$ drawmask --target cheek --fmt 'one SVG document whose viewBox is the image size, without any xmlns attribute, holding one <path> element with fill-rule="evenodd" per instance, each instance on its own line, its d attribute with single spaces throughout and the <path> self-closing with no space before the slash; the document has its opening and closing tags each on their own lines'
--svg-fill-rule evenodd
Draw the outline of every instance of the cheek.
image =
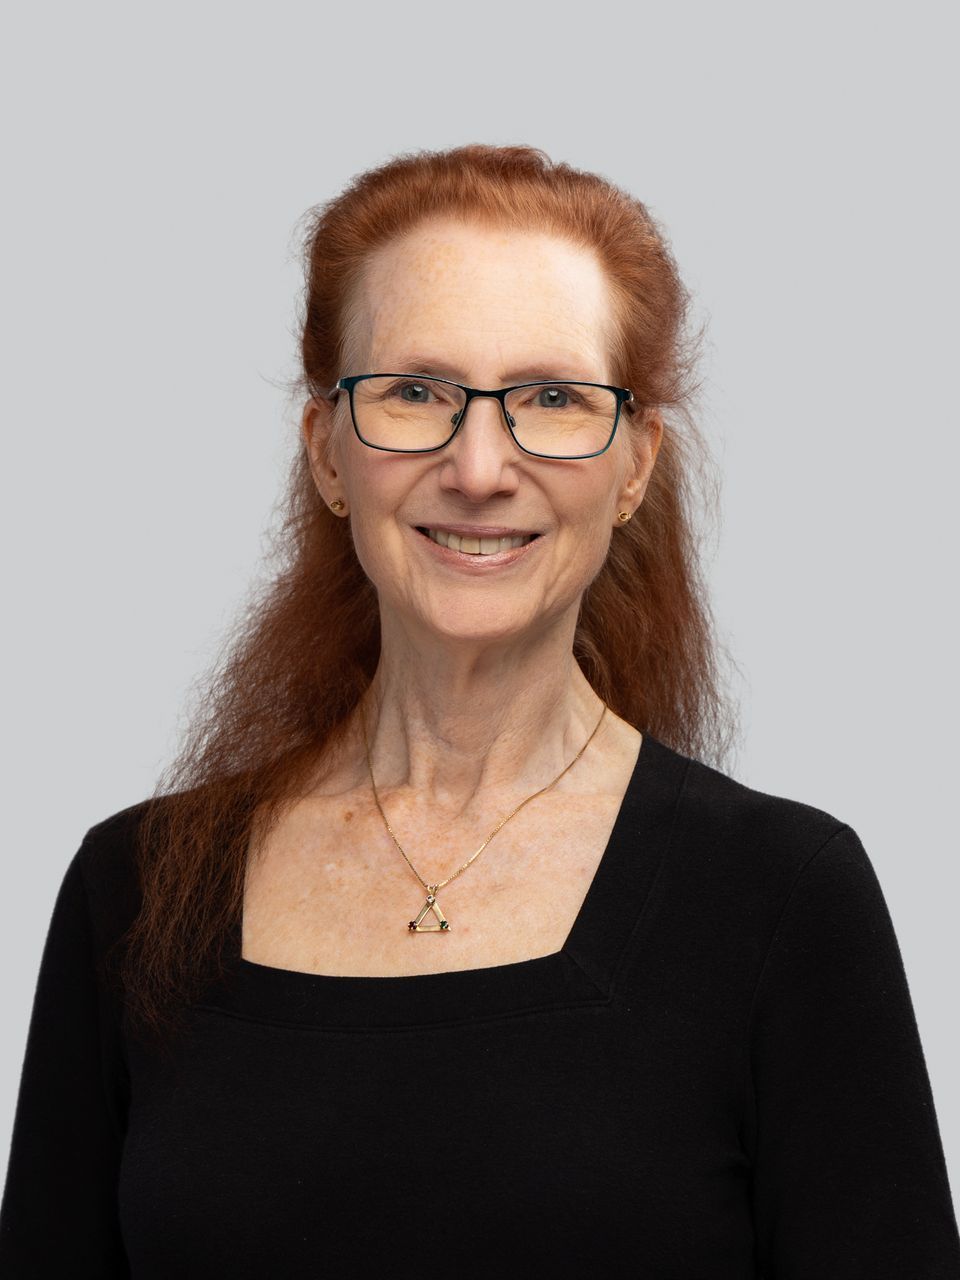
<svg viewBox="0 0 960 1280">
<path fill-rule="evenodd" d="M 366 507 L 364 517 L 352 523 L 352 535 L 355 552 L 364 572 L 379 590 L 389 589 L 390 583 L 396 581 L 399 571 L 398 562 L 402 555 L 401 532 L 387 532 L 372 516 L 372 512 Z"/>
<path fill-rule="evenodd" d="M 588 562 L 587 575 L 589 582 L 593 580 L 602 568 L 608 555 L 611 540 L 612 530 L 607 524 L 595 525 L 591 527 L 589 534 L 585 536 L 585 544 Z"/>
<path fill-rule="evenodd" d="M 593 518 L 569 522 L 562 530 L 555 547 L 554 572 L 559 580 L 579 591 L 585 590 L 602 569 L 609 551 L 612 531 L 605 521 L 598 520 L 594 512 Z"/>
<path fill-rule="evenodd" d="M 381 513 L 379 505 L 382 495 L 376 496 L 368 490 L 367 495 L 361 498 L 363 514 L 351 527 L 354 549 L 361 567 L 382 600 L 397 603 L 417 598 L 424 586 L 424 570 L 420 563 L 418 549 L 413 540 L 422 536 L 409 529 L 397 516 L 393 507 Z M 429 580 L 429 566 L 425 571 Z"/>
<path fill-rule="evenodd" d="M 562 510 L 568 514 L 564 522 L 571 538 L 590 555 L 603 555 L 608 544 L 611 528 L 608 516 L 613 500 L 610 495 L 609 486 L 584 483 L 576 494 L 572 495 L 570 501 Z"/>
</svg>

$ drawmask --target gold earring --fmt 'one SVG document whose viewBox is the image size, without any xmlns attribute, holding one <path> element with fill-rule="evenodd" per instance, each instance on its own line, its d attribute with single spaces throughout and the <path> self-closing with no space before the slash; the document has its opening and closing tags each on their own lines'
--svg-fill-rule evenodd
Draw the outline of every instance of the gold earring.
<svg viewBox="0 0 960 1280">
<path fill-rule="evenodd" d="M 632 513 L 622 511 L 618 513 L 618 518 L 621 522 L 625 522 L 629 521 L 632 517 Z"/>
<path fill-rule="evenodd" d="M 342 510 L 345 504 L 341 499 L 337 498 L 330 505 L 333 510 Z"/>
</svg>

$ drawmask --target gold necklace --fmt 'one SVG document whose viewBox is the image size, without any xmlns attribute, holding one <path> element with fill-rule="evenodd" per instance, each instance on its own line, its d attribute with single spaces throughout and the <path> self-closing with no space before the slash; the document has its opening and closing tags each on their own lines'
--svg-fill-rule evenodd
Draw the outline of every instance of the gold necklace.
<svg viewBox="0 0 960 1280">
<path fill-rule="evenodd" d="M 467 869 L 501 828 L 528 802 L 553 787 L 577 761 L 589 745 L 599 728 L 607 709 L 605 702 L 599 720 L 590 736 L 570 763 L 552 782 L 523 801 L 507 817 L 503 819 L 466 863 L 448 878 L 436 884 L 427 884 L 413 866 L 388 822 L 379 799 L 373 774 L 365 721 L 361 712 L 361 718 L 368 768 L 375 801 L 388 833 L 427 893 L 426 901 L 416 918 L 408 923 L 408 930 L 420 932 L 447 931 L 450 923 L 444 916 L 436 897 L 437 891 L 449 883 Z M 428 924 L 421 923 L 432 910 L 438 923 Z"/>
</svg>

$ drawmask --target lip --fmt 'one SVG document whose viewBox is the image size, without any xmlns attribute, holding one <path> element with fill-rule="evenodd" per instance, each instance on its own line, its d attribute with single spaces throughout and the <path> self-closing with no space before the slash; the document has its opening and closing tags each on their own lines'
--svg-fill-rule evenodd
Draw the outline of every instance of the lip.
<svg viewBox="0 0 960 1280">
<path fill-rule="evenodd" d="M 427 528 L 456 534 L 462 537 L 498 537 L 529 536 L 542 533 L 538 530 L 521 529 L 502 526 L 490 526 L 470 524 L 450 524 L 426 522 L 422 525 L 413 528 Z"/>
<path fill-rule="evenodd" d="M 428 553 L 432 553 L 440 562 L 470 573 L 480 574 L 487 573 L 497 568 L 514 564 L 545 540 L 543 536 L 537 537 L 519 547 L 511 548 L 488 555 L 480 555 L 461 552 L 441 545 L 414 526 L 410 530 L 419 543 L 424 544 Z M 433 528 L 444 528 L 444 526 L 423 526 Z M 507 534 L 498 536 L 512 536 Z"/>
</svg>

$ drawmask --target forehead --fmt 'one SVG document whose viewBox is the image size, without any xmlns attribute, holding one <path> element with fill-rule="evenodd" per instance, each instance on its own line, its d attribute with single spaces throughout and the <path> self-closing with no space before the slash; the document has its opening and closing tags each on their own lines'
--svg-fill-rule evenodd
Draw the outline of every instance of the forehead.
<svg viewBox="0 0 960 1280">
<path fill-rule="evenodd" d="M 557 375 L 605 379 L 612 324 L 609 285 L 597 255 L 562 238 L 536 231 L 488 228 L 460 222 L 438 221 L 422 225 L 377 250 L 364 265 L 359 309 L 371 368 L 428 372 L 410 367 L 406 355 L 429 353 L 433 364 L 446 368 L 450 376 L 491 378 L 505 382 L 523 369 L 557 368 Z"/>
</svg>

